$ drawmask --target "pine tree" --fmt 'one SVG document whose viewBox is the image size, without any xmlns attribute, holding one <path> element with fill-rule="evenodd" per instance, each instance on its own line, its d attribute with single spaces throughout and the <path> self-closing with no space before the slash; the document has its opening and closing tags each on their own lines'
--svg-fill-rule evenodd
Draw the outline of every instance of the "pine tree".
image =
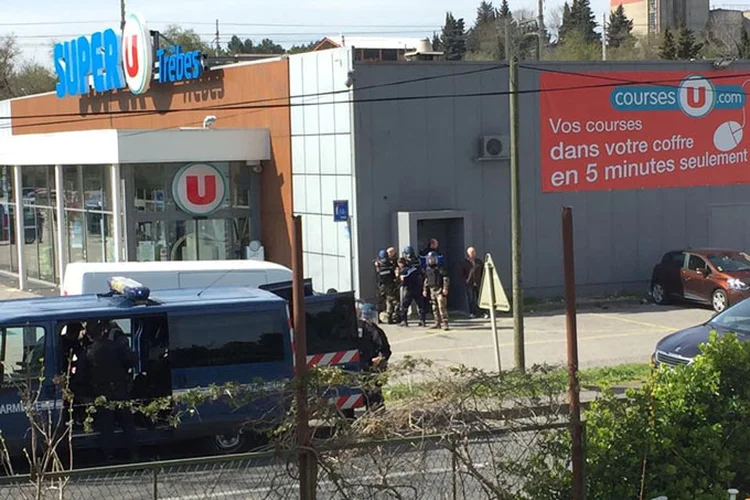
<svg viewBox="0 0 750 500">
<path fill-rule="evenodd" d="M 233 35 L 227 45 L 227 50 L 229 54 L 239 54 L 243 53 L 244 45 L 241 39 L 237 35 Z"/>
<path fill-rule="evenodd" d="M 475 26 L 479 26 L 488 23 L 492 23 L 496 20 L 497 16 L 497 12 L 492 3 L 485 0 L 482 0 L 477 10 L 477 17 L 475 21 Z"/>
<path fill-rule="evenodd" d="M 633 25 L 633 21 L 627 18 L 622 4 L 620 4 L 615 11 L 610 14 L 609 19 L 609 25 L 607 34 L 608 46 L 615 48 L 634 44 L 635 40 L 632 34 Z"/>
<path fill-rule="evenodd" d="M 677 59 L 686 60 L 691 60 L 696 58 L 703 45 L 702 43 L 696 42 L 693 32 L 684 25 L 682 25 L 679 32 L 676 47 L 677 55 Z"/>
<path fill-rule="evenodd" d="M 441 40 L 441 44 L 444 54 L 446 60 L 455 61 L 463 59 L 466 52 L 466 37 L 465 26 L 463 18 L 456 19 L 449 11 L 446 15 L 446 20 L 442 31 Z"/>
<path fill-rule="evenodd" d="M 502 0 L 501 5 L 497 12 L 497 18 L 503 20 L 508 19 L 512 19 L 512 13 L 509 7 L 508 0 Z"/>
<path fill-rule="evenodd" d="M 567 33 L 573 30 L 573 20 L 571 10 L 569 5 L 566 0 L 563 7 L 562 21 L 558 31 L 558 36 L 560 41 L 563 41 Z"/>
<path fill-rule="evenodd" d="M 432 47 L 433 51 L 441 51 L 442 49 L 442 45 L 441 38 L 437 33 L 433 33 L 432 42 Z"/>
<path fill-rule="evenodd" d="M 670 30 L 666 29 L 664 33 L 664 36 L 659 48 L 659 58 L 667 60 L 673 60 L 677 59 L 677 46 L 675 42 L 674 38 Z"/>
<path fill-rule="evenodd" d="M 595 30 L 597 26 L 590 4 L 590 0 L 574 0 L 571 10 L 572 17 L 577 30 L 583 34 L 586 41 L 591 42 L 600 40 L 600 35 Z"/>
</svg>

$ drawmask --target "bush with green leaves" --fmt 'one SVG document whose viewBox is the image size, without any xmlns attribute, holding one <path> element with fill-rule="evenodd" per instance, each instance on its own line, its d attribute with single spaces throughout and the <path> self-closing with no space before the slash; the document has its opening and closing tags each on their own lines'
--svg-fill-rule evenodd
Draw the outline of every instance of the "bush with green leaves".
<svg viewBox="0 0 750 500">
<path fill-rule="evenodd" d="M 728 487 L 739 488 L 744 495 L 750 494 L 750 343 L 741 343 L 735 335 L 712 335 L 710 341 L 702 347 L 702 353 L 692 364 L 671 369 L 664 367 L 657 369 L 643 386 L 629 391 L 623 400 L 610 394 L 595 402 L 586 413 L 586 462 L 587 498 L 593 500 L 637 498 L 653 498 L 663 494 L 671 499 L 726 499 Z M 540 476 L 536 482 L 555 486 L 555 491 L 563 491 L 568 480 L 569 447 L 561 445 L 554 460 L 549 454 L 542 465 L 531 473 Z M 569 443 L 569 436 L 558 438 Z"/>
</svg>

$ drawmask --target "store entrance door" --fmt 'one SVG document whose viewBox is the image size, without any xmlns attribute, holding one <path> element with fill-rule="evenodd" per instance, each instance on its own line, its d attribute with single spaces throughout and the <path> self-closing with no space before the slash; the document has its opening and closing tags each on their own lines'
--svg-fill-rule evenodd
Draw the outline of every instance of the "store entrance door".
<svg viewBox="0 0 750 500">
<path fill-rule="evenodd" d="M 229 221 L 225 219 L 200 219 L 189 221 L 175 221 L 175 239 L 171 246 L 169 260 L 228 260 L 228 250 L 230 246 L 228 226 Z"/>
<path fill-rule="evenodd" d="M 136 226 L 136 260 L 141 261 L 202 260 L 229 260 L 242 258 L 242 245 L 247 245 L 249 240 L 249 217 L 226 217 L 225 218 L 164 220 L 160 219 L 137 221 Z"/>
</svg>

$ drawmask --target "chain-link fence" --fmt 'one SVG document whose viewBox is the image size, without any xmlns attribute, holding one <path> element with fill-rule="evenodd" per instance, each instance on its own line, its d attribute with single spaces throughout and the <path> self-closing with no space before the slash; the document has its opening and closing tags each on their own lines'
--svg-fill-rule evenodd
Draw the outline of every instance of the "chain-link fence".
<svg viewBox="0 0 750 500">
<path fill-rule="evenodd" d="M 355 500 L 379 499 L 442 500 L 504 498 L 525 489 L 524 466 L 539 444 L 552 433 L 566 432 L 565 424 L 465 435 L 435 436 L 359 443 L 335 448 L 315 449 L 318 467 L 318 499 Z M 172 461 L 72 471 L 64 474 L 49 474 L 36 483 L 29 475 L 0 479 L 0 500 L 33 499 L 80 500 L 98 498 L 116 500 L 260 499 L 275 500 L 299 498 L 299 478 L 296 453 L 287 451 Z"/>
</svg>

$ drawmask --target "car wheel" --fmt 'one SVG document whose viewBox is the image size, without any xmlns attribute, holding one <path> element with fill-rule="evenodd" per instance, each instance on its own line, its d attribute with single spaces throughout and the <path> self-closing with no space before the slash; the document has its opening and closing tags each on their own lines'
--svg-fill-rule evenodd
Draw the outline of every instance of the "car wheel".
<svg viewBox="0 0 750 500">
<path fill-rule="evenodd" d="M 229 454 L 238 453 L 244 450 L 247 443 L 247 439 L 244 433 L 238 429 L 237 431 L 214 435 L 212 438 L 213 451 L 217 454 L 224 455 Z"/>
<path fill-rule="evenodd" d="M 652 286 L 651 293 L 653 299 L 656 304 L 662 305 L 668 302 L 666 291 L 663 285 L 659 282 L 655 282 Z"/>
<path fill-rule="evenodd" d="M 712 297 L 712 306 L 715 312 L 719 313 L 724 311 L 729 306 L 729 302 L 728 297 L 725 291 L 721 289 L 718 289 L 713 292 Z"/>
</svg>

